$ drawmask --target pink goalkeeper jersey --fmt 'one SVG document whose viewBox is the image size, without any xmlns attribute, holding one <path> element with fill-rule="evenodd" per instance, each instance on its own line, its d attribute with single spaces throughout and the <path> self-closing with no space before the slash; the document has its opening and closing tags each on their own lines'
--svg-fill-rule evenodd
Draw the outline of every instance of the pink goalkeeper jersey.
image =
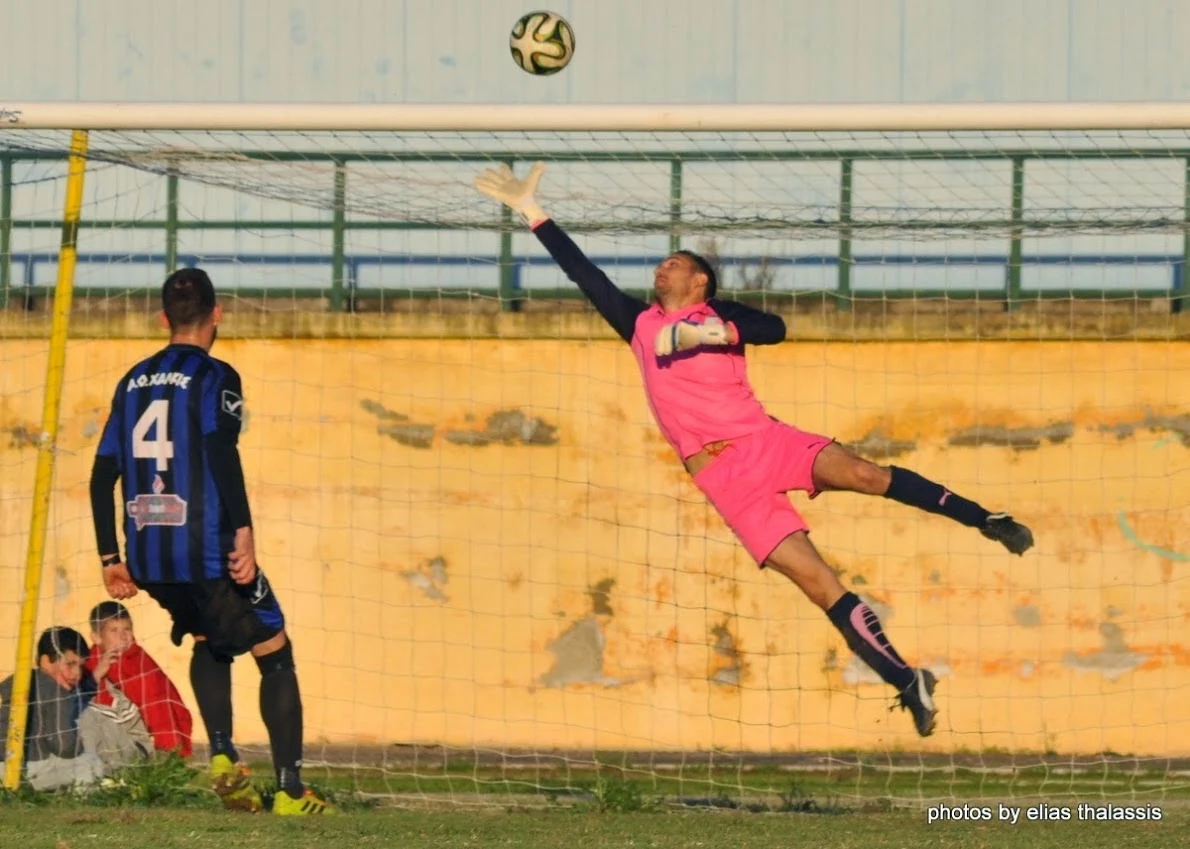
<svg viewBox="0 0 1190 849">
<path fill-rule="evenodd" d="M 782 318 L 733 301 L 716 299 L 669 313 L 619 290 L 595 264 L 590 261 L 556 223 L 548 219 L 534 227 L 534 233 L 568 277 L 575 282 L 609 324 L 631 347 L 642 375 L 649 404 L 662 433 L 682 459 L 697 453 L 708 443 L 741 437 L 762 430 L 771 420 L 755 395 L 747 376 L 744 345 L 776 344 L 785 338 L 785 325 Z M 736 345 L 701 347 L 659 359 L 654 352 L 655 339 L 665 325 L 684 320 L 701 323 L 713 315 L 736 329 Z"/>
<path fill-rule="evenodd" d="M 637 317 L 631 347 L 641 372 L 649 405 L 662 433 L 682 459 L 697 453 L 708 443 L 741 437 L 763 429 L 772 421 L 756 396 L 748 378 L 743 344 L 680 352 L 670 357 L 658 358 L 654 350 L 654 340 L 665 325 L 682 320 L 703 323 L 707 317 L 717 316 L 730 325 L 730 317 L 721 315 L 708 303 L 703 303 L 666 314 L 659 305 L 652 305 Z"/>
</svg>

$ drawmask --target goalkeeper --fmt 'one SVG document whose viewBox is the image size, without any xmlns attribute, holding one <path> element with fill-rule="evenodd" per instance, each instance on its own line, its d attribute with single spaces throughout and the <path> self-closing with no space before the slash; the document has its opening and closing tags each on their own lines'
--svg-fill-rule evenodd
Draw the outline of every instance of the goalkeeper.
<svg viewBox="0 0 1190 849">
<path fill-rule="evenodd" d="M 792 490 L 806 491 L 811 498 L 824 491 L 841 490 L 881 496 L 961 522 L 1020 556 L 1034 543 L 1031 532 L 1008 515 L 988 510 L 907 469 L 879 466 L 852 453 L 828 437 L 805 432 L 770 417 L 756 397 L 745 373 L 744 345 L 777 344 L 786 337 L 782 318 L 716 296 L 717 276 L 702 256 L 679 250 L 655 268 L 653 305 L 623 293 L 592 263 L 537 203 L 534 195 L 545 166 L 538 162 L 522 180 L 506 165 L 484 171 L 475 182 L 479 191 L 520 213 L 569 279 L 575 282 L 605 320 L 630 345 L 641 371 L 648 402 L 662 433 L 682 459 L 693 480 L 758 564 L 781 573 L 797 585 L 843 634 L 850 649 L 897 691 L 897 704 L 911 713 L 918 734 L 930 736 L 936 725 L 935 675 L 907 664 L 889 642 L 874 611 L 843 586 L 808 538 L 808 526 L 786 496 Z"/>
</svg>

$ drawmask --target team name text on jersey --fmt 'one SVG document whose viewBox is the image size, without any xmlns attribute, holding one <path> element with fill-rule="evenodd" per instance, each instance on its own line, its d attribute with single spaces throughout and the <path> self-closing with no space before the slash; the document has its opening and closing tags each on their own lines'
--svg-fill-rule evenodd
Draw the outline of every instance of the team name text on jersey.
<svg viewBox="0 0 1190 849">
<path fill-rule="evenodd" d="M 186 389 L 191 381 L 192 375 L 176 372 L 160 372 L 149 375 L 142 375 L 129 379 L 127 387 L 128 393 L 140 388 L 168 385 L 176 386 L 181 389 Z"/>
</svg>

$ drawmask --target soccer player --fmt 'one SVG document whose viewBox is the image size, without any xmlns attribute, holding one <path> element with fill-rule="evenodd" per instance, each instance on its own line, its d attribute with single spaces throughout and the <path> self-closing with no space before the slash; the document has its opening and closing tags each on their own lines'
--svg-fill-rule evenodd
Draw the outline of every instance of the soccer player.
<svg viewBox="0 0 1190 849">
<path fill-rule="evenodd" d="M 277 598 L 256 561 L 252 520 L 238 449 L 244 402 L 240 376 L 232 366 L 209 355 L 222 315 L 211 280 L 202 269 L 186 268 L 169 275 L 162 288 L 162 320 L 170 332 L 170 344 L 133 367 L 117 384 L 110 414 L 97 451 L 90 484 L 91 504 L 105 587 L 114 599 L 129 599 L 141 588 L 171 615 L 173 644 L 180 645 L 185 634 L 195 637 L 189 675 L 210 745 L 212 783 L 227 808 L 259 811 L 263 803 L 232 743 L 231 662 L 236 657 L 250 652 L 261 671 L 260 709 L 269 737 L 278 786 L 273 811 L 282 815 L 321 814 L 329 806 L 304 786 L 300 778 L 303 738 L 303 713 L 292 648 Z M 126 560 L 120 557 L 112 494 L 117 480 L 122 480 Z"/>
<path fill-rule="evenodd" d="M 1034 543 L 1031 532 L 1006 514 L 991 512 L 910 470 L 878 465 L 857 456 L 828 437 L 804 432 L 770 417 L 756 397 L 745 373 L 744 346 L 775 344 L 786 338 L 783 319 L 716 296 L 717 282 L 713 268 L 698 254 L 678 250 L 655 268 L 653 305 L 621 292 L 542 209 L 534 196 L 545 166 L 538 162 L 522 180 L 506 165 L 484 171 L 476 180 L 476 189 L 521 214 L 558 265 L 633 350 L 655 420 L 700 489 L 762 569 L 768 567 L 787 577 L 826 613 L 852 650 L 897 691 L 897 704 L 911 713 L 918 734 L 929 736 L 936 726 L 935 677 L 929 670 L 912 668 L 890 644 L 875 613 L 841 583 L 808 538 L 808 526 L 791 504 L 786 493 L 796 490 L 815 496 L 831 489 L 881 496 L 959 521 L 1020 555 Z"/>
</svg>

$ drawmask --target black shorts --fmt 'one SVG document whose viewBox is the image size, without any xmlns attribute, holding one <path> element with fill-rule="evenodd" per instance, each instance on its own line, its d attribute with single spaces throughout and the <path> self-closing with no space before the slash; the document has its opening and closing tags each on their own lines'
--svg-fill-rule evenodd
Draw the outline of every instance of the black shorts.
<svg viewBox="0 0 1190 849">
<path fill-rule="evenodd" d="M 271 586 L 263 572 L 259 571 L 257 580 L 249 585 L 236 584 L 230 577 L 184 583 L 147 583 L 138 585 L 170 614 L 173 624 L 171 639 L 179 647 L 185 634 L 205 638 L 211 650 L 217 655 L 233 657 L 247 653 L 255 646 L 271 639 L 284 630 L 284 616 Z"/>
</svg>

